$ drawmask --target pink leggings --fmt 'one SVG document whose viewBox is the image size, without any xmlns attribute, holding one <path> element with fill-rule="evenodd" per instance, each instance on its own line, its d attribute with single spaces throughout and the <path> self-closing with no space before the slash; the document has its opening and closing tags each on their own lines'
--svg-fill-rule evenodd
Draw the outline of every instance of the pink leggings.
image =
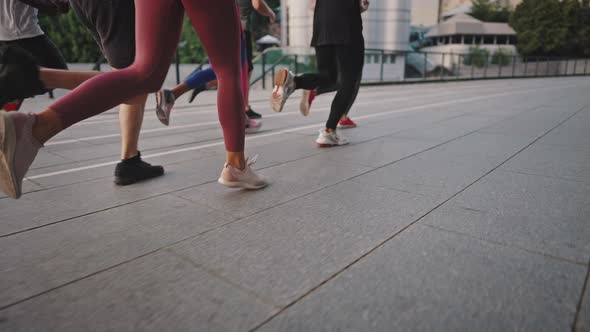
<svg viewBox="0 0 590 332">
<path fill-rule="evenodd" d="M 136 57 L 133 64 L 125 69 L 100 75 L 86 82 L 73 91 L 49 107 L 58 114 L 66 127 L 110 109 L 138 95 L 154 92 L 160 89 L 167 73 L 179 40 L 185 9 L 207 52 L 218 80 L 218 114 L 224 135 L 226 150 L 230 152 L 240 152 L 244 150 L 245 121 L 243 95 L 241 83 L 240 44 L 240 24 L 238 10 L 234 0 L 136 0 Z"/>
</svg>

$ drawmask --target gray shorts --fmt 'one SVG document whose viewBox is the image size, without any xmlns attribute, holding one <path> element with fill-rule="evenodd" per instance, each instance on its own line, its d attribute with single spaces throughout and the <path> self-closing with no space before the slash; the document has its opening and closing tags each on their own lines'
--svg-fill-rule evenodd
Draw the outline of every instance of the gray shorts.
<svg viewBox="0 0 590 332">
<path fill-rule="evenodd" d="M 71 8 L 73 9 L 81 21 L 89 30 L 97 42 L 103 54 L 111 66 L 118 69 L 126 68 L 132 64 L 135 58 L 135 11 L 134 0 L 69 0 Z"/>
</svg>

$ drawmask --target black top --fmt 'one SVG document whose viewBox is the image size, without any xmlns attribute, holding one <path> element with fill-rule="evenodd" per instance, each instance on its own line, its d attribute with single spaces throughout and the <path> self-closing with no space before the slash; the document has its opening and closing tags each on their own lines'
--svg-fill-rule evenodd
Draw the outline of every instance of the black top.
<svg viewBox="0 0 590 332">
<path fill-rule="evenodd" d="M 251 30 L 251 16 L 254 11 L 254 9 L 252 5 L 252 0 L 238 0 L 239 8 L 240 6 L 240 11 L 241 19 L 244 31 L 245 30 Z"/>
<path fill-rule="evenodd" d="M 338 45 L 357 45 L 360 43 L 364 44 L 362 32 L 363 28 L 359 0 L 316 0 L 316 5 L 314 15 L 314 26 L 311 46 Z"/>
</svg>

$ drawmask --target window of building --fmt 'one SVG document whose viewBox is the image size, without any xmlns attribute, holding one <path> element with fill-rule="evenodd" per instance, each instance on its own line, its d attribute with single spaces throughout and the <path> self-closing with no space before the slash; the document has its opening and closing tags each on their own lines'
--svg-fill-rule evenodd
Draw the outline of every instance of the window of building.
<svg viewBox="0 0 590 332">
<path fill-rule="evenodd" d="M 508 36 L 504 35 L 500 35 L 498 36 L 497 37 L 497 43 L 501 45 L 503 45 L 507 44 L 508 40 Z"/>
<path fill-rule="evenodd" d="M 469 45 L 472 44 L 473 44 L 474 38 L 474 36 L 472 35 L 465 35 L 464 38 L 464 43 Z"/>
<path fill-rule="evenodd" d="M 452 36 L 452 44 L 461 44 L 462 36 L 460 35 L 456 35 Z"/>
<path fill-rule="evenodd" d="M 475 44 L 479 44 L 478 45 L 482 43 L 482 36 L 478 36 L 480 35 L 474 37 L 475 41 Z"/>
<path fill-rule="evenodd" d="M 509 44 L 514 45 L 516 45 L 516 36 L 509 36 Z"/>
<path fill-rule="evenodd" d="M 486 44 L 494 44 L 494 36 L 492 35 L 485 35 L 483 39 L 483 43 Z"/>
<path fill-rule="evenodd" d="M 394 54 L 390 54 L 392 55 L 389 55 L 389 59 L 391 64 L 395 64 L 396 60 L 396 56 Z"/>
</svg>

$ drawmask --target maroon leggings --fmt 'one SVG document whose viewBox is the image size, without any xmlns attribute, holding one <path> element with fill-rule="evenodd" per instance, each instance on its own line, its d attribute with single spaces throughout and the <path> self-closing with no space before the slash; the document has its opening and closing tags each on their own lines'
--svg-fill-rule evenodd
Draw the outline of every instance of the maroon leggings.
<svg viewBox="0 0 590 332">
<path fill-rule="evenodd" d="M 245 121 L 243 95 L 241 86 L 240 33 L 238 10 L 234 0 L 136 0 L 136 57 L 134 63 L 128 68 L 100 75 L 87 81 L 49 107 L 59 115 L 64 126 L 68 127 L 78 122 L 108 110 L 138 95 L 154 92 L 160 89 L 167 73 L 179 40 L 185 9 L 207 52 L 218 80 L 218 114 L 224 135 L 226 150 L 230 152 L 240 152 L 244 150 Z"/>
</svg>

